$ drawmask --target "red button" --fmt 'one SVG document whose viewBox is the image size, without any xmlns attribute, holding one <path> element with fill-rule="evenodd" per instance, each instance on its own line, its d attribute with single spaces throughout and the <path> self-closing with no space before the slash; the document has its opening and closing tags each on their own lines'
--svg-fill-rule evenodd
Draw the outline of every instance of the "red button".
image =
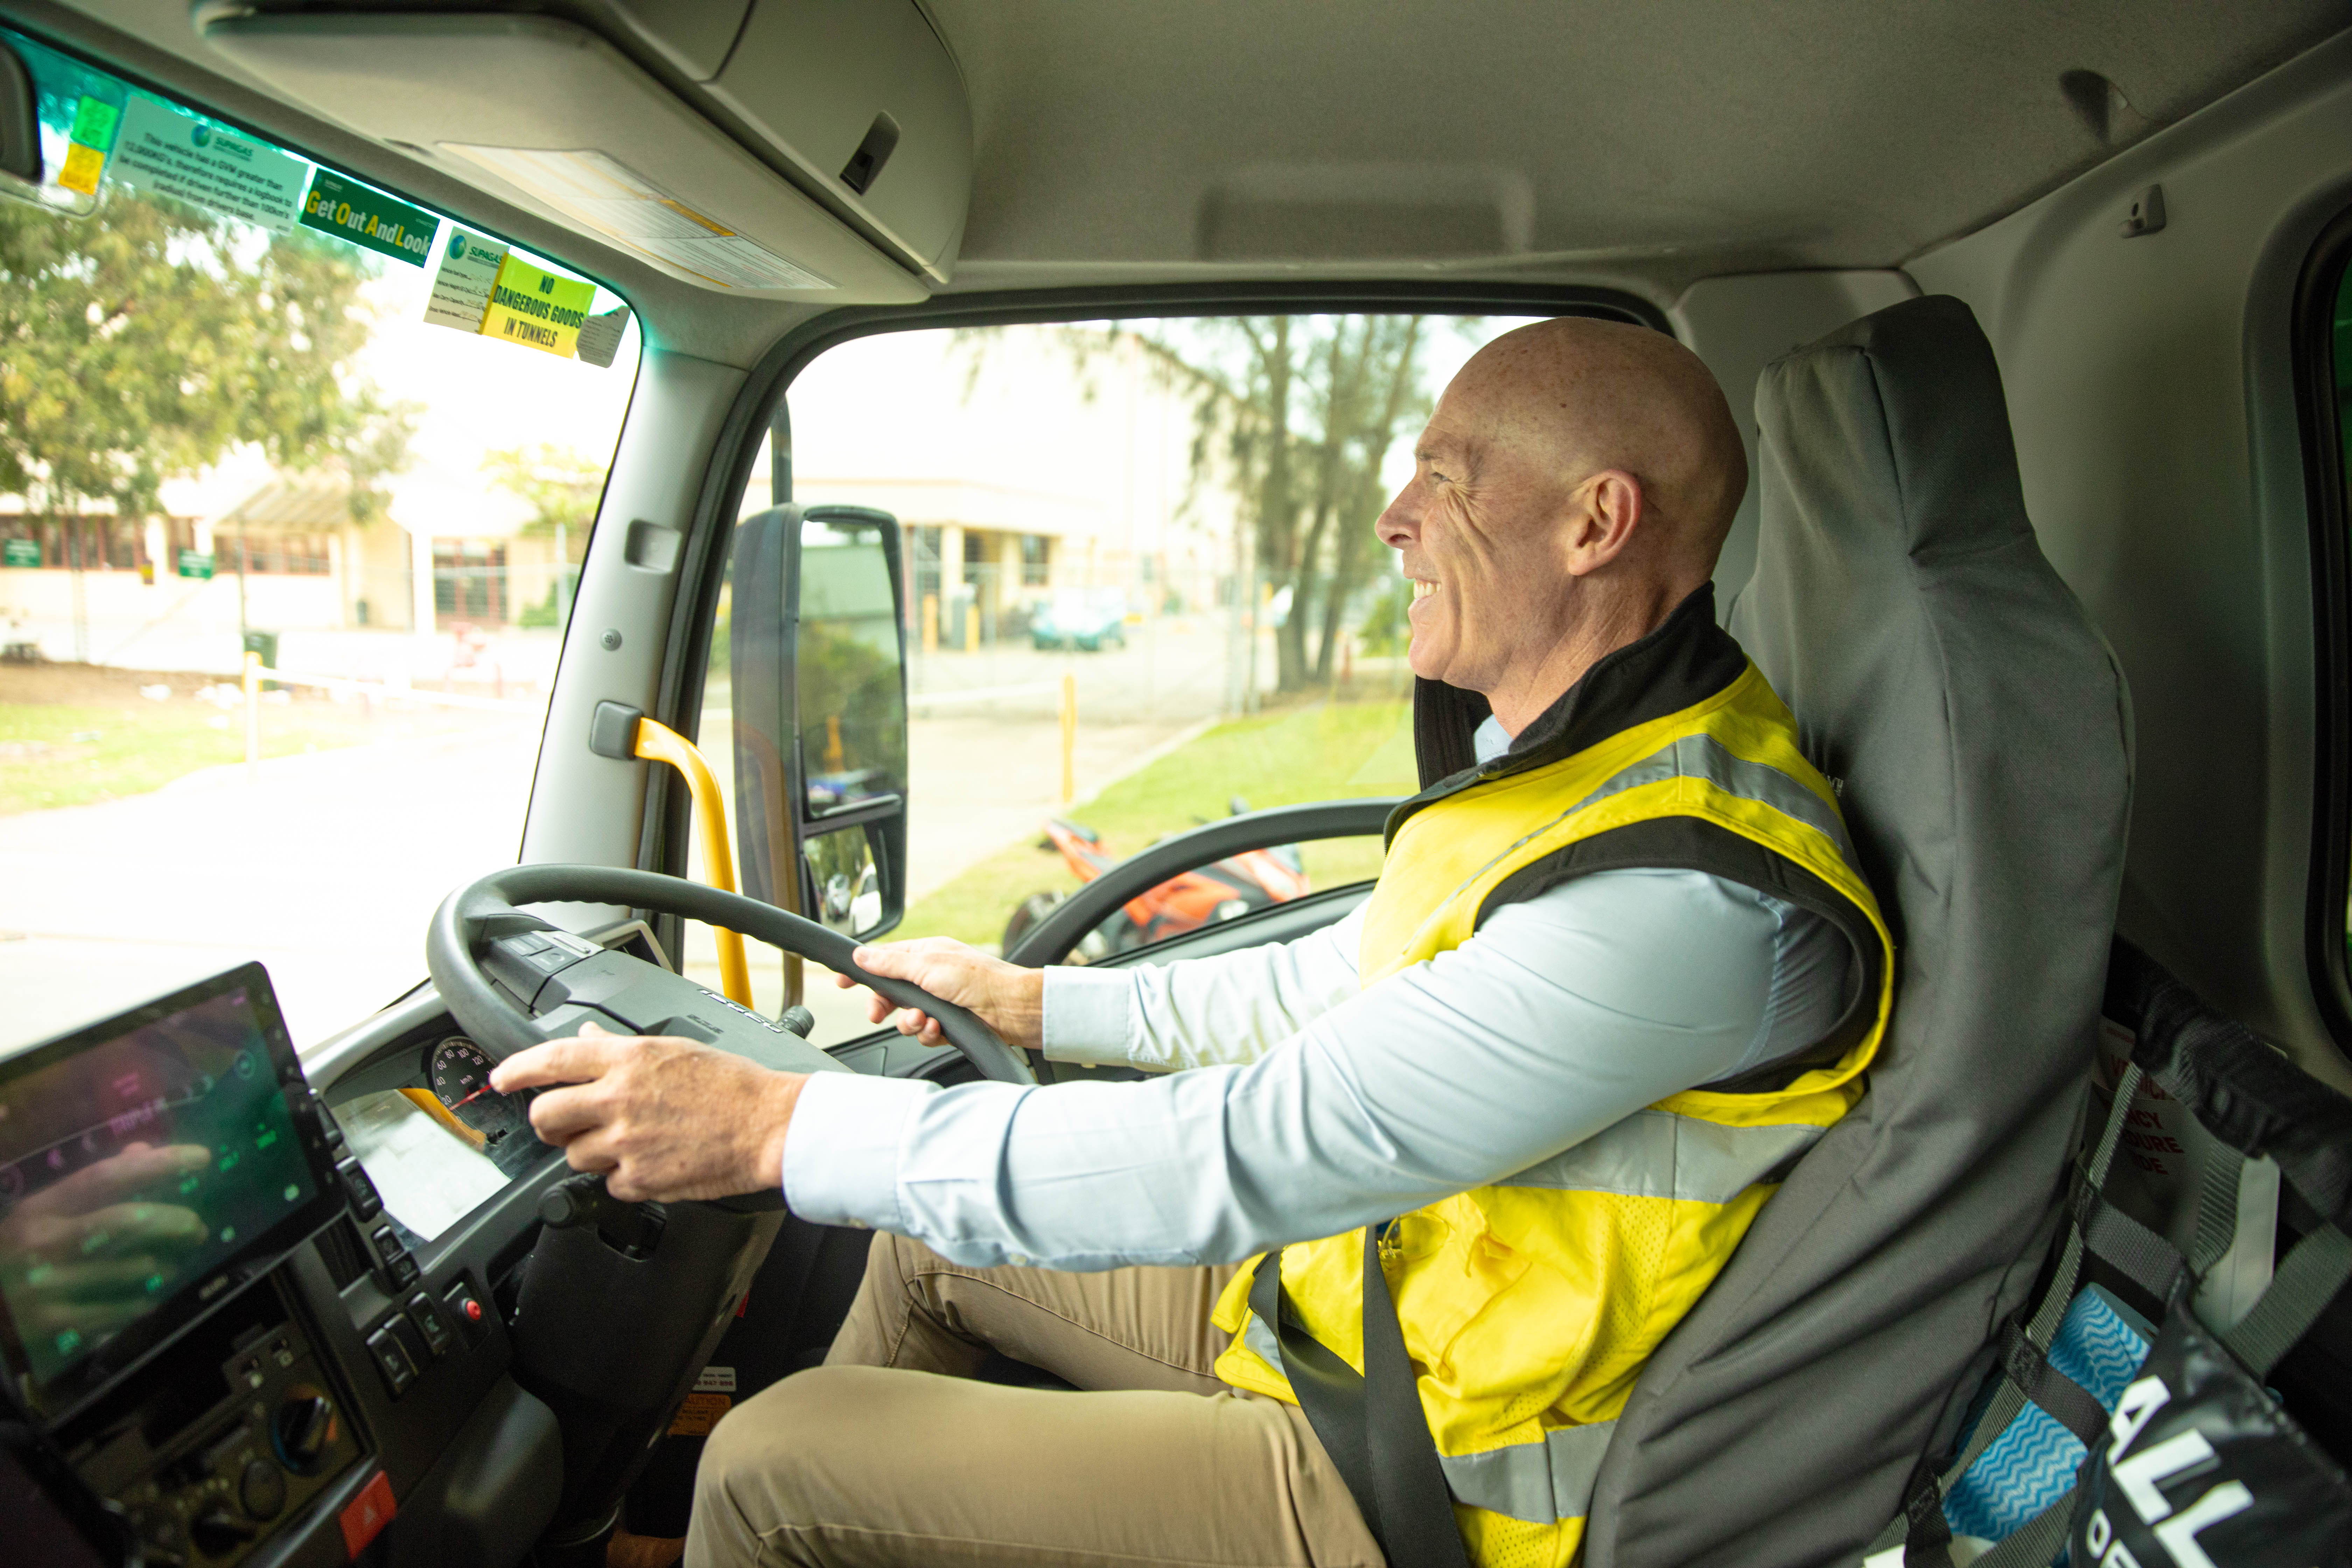
<svg viewBox="0 0 2352 1568">
<path fill-rule="evenodd" d="M 379 1470 L 369 1483 L 341 1512 L 340 1522 L 349 1555 L 355 1560 L 395 1514 L 396 1506 L 387 1474 Z"/>
<path fill-rule="evenodd" d="M 483 1311 L 480 1302 L 468 1297 L 463 1303 L 463 1310 L 467 1318 L 470 1321 L 478 1322 L 482 1319 Z"/>
</svg>

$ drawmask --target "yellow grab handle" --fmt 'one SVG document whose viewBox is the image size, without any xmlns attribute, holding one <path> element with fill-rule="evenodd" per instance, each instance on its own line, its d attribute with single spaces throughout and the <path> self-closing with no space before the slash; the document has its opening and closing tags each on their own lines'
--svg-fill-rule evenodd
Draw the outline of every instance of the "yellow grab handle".
<svg viewBox="0 0 2352 1568">
<path fill-rule="evenodd" d="M 737 892 L 724 802 L 709 764 L 698 749 L 681 735 L 651 719 L 640 719 L 634 753 L 642 759 L 669 763 L 685 776 L 699 824 L 709 881 L 718 889 L 730 893 Z M 742 936 L 729 929 L 715 926 L 723 992 L 730 999 L 749 1009 L 754 1006 Z"/>
</svg>

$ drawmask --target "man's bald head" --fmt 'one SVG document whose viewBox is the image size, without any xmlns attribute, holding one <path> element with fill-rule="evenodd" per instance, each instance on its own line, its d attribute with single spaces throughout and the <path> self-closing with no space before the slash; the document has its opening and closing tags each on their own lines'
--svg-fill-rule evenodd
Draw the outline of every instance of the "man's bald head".
<svg viewBox="0 0 2352 1568">
<path fill-rule="evenodd" d="M 1377 525 L 1416 585 L 1410 663 L 1418 675 L 1486 693 L 1505 727 L 1515 733 L 1604 654 L 1655 629 L 1676 605 L 1707 581 L 1747 485 L 1744 446 L 1720 387 L 1698 358 L 1667 335 L 1629 325 L 1564 317 L 1513 330 L 1479 350 L 1447 387 L 1416 447 L 1416 473 Z"/>
<path fill-rule="evenodd" d="M 1708 577 L 1748 486 L 1744 445 L 1722 389 L 1700 358 L 1674 339 L 1646 327 L 1566 316 L 1516 329 L 1489 342 L 1467 363 L 1444 392 L 1439 411 L 1484 428 L 1516 457 L 1547 469 L 1568 489 L 1601 469 L 1622 469 L 1641 483 L 1646 519 L 1631 549 L 1670 555 Z"/>
</svg>

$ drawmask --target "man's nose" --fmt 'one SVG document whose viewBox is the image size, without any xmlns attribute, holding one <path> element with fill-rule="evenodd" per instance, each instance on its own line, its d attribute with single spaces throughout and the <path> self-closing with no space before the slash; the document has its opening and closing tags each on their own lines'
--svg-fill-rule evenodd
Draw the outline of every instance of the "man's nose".
<svg viewBox="0 0 2352 1568">
<path fill-rule="evenodd" d="M 1416 540 L 1420 510 L 1415 494 L 1418 483 L 1409 482 L 1389 503 L 1375 523 L 1376 537 L 1391 548 L 1402 548 Z"/>
</svg>

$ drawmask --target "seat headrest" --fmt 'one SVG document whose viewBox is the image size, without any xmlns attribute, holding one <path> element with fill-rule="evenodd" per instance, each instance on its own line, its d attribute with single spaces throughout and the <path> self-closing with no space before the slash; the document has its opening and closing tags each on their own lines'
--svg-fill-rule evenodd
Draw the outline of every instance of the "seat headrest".
<svg viewBox="0 0 2352 1568">
<path fill-rule="evenodd" d="M 1916 563 L 1949 549 L 1977 549 L 2000 539 L 2031 538 L 1999 370 L 1990 347 L 1968 305 L 1950 296 L 1927 296 L 1867 316 L 1768 366 L 1759 382 L 1756 403 L 1761 443 L 1781 464 L 1773 487 L 1798 502 L 1780 521 L 1823 531 L 1819 544 L 1844 554 L 1897 552 Z"/>
</svg>

